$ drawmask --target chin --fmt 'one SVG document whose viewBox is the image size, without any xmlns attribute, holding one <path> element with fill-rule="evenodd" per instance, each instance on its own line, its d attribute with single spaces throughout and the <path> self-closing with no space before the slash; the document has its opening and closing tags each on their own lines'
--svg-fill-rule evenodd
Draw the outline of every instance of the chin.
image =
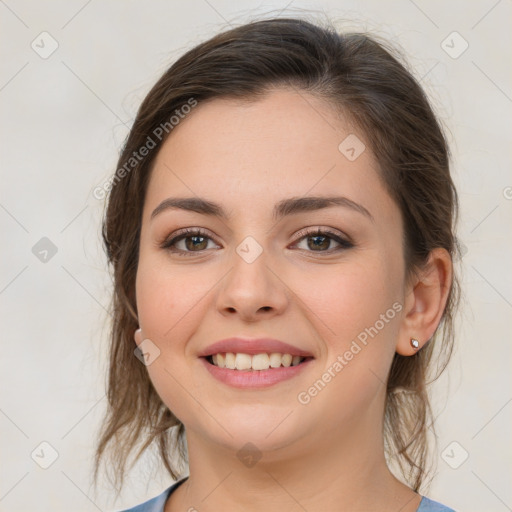
<svg viewBox="0 0 512 512">
<path fill-rule="evenodd" d="M 277 419 L 274 414 L 266 416 L 260 411 L 259 417 L 237 414 L 228 417 L 220 415 L 214 416 L 226 430 L 222 428 L 213 420 L 215 424 L 214 431 L 210 430 L 211 425 L 206 427 L 211 435 L 202 434 L 202 438 L 209 437 L 213 442 L 238 452 L 249 443 L 261 452 L 267 452 L 284 448 L 300 438 L 306 433 L 297 431 L 304 429 L 304 425 L 294 425 L 289 418 L 284 421 L 289 411 L 282 411 Z"/>
</svg>

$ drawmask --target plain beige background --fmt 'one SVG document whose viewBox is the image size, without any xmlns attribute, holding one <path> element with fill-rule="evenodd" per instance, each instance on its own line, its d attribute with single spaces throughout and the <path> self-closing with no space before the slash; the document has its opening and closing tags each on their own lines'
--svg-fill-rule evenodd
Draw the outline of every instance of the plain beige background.
<svg viewBox="0 0 512 512">
<path fill-rule="evenodd" d="M 433 388 L 438 437 L 437 476 L 427 495 L 462 512 L 504 512 L 512 509 L 511 470 L 511 354 L 510 320 L 512 315 L 511 248 L 512 193 L 510 112 L 512 108 L 510 0 L 450 1 L 401 0 L 391 1 L 237 1 L 218 0 L 164 1 L 0 1 L 1 198 L 0 212 L 3 240 L 0 285 L 2 340 L 0 410 L 1 446 L 0 511 L 113 510 L 137 504 L 161 492 L 171 481 L 163 471 L 152 471 L 150 456 L 134 468 L 117 503 L 106 483 L 94 494 L 91 477 L 95 436 L 105 404 L 106 309 L 109 301 L 109 280 L 99 234 L 103 203 L 92 194 L 114 171 L 118 152 L 141 100 L 167 66 L 189 48 L 231 25 L 242 24 L 261 14 L 330 17 L 342 28 L 369 29 L 401 46 L 429 94 L 448 131 L 453 154 L 453 170 L 461 201 L 460 237 L 465 251 L 461 262 L 465 301 L 460 319 L 456 351 L 448 371 Z"/>
</svg>

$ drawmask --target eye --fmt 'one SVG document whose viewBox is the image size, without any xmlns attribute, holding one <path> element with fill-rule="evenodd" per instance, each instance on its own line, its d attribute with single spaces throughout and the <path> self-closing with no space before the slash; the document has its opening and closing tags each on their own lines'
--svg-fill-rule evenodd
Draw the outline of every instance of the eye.
<svg viewBox="0 0 512 512">
<path fill-rule="evenodd" d="M 168 239 L 163 242 L 160 247 L 180 256 L 188 256 L 194 253 L 200 253 L 205 251 L 208 247 L 208 241 L 214 241 L 207 232 L 199 228 L 186 228 L 180 232 L 175 236 Z M 307 241 L 307 249 L 299 248 L 308 252 L 332 253 L 353 247 L 355 246 L 350 241 L 346 240 L 336 233 L 325 229 L 318 228 L 315 230 L 303 230 L 298 233 L 300 239 L 294 244 L 296 245 L 300 242 Z M 322 250 L 328 249 L 332 242 L 338 243 L 339 247 L 331 250 Z M 178 244 L 183 242 L 182 247 L 178 247 Z"/>
<path fill-rule="evenodd" d="M 354 244 L 331 231 L 325 229 L 317 228 L 318 229 L 308 231 L 304 230 L 298 233 L 300 242 L 304 240 L 308 249 L 305 249 L 309 252 L 331 253 L 354 247 Z M 323 250 L 329 247 L 333 241 L 337 243 L 339 247 L 329 251 Z"/>
<path fill-rule="evenodd" d="M 175 236 L 163 242 L 160 247 L 181 256 L 187 256 L 196 253 L 200 253 L 207 249 L 208 241 L 214 241 L 210 236 L 209 237 L 207 232 L 199 228 L 185 228 Z M 183 243 L 181 248 L 177 248 L 177 243 L 185 242 Z"/>
</svg>

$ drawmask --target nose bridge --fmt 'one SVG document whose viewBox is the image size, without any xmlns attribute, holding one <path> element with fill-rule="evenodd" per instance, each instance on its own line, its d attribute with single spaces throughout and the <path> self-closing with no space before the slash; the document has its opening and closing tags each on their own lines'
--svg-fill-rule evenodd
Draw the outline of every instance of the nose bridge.
<svg viewBox="0 0 512 512">
<path fill-rule="evenodd" d="M 235 310 L 245 316 L 252 316 L 260 310 L 272 310 L 279 313 L 285 306 L 287 301 L 286 287 L 277 276 L 273 267 L 273 259 L 269 251 L 252 236 L 246 236 L 234 249 L 231 256 L 230 270 L 223 281 L 218 298 L 218 307 L 222 310 Z"/>
</svg>

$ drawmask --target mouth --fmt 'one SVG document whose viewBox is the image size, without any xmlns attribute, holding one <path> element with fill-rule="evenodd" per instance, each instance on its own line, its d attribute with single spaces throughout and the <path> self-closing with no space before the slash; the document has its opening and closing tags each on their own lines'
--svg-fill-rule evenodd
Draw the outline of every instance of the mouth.
<svg viewBox="0 0 512 512">
<path fill-rule="evenodd" d="M 270 338 L 248 338 L 239 336 L 218 341 L 203 349 L 198 355 L 199 359 L 204 367 L 213 378 L 225 385 L 235 388 L 252 389 L 269 387 L 285 381 L 292 380 L 303 374 L 312 363 L 314 356 L 308 350 L 283 341 Z"/>
<path fill-rule="evenodd" d="M 237 353 L 230 352 L 224 353 L 221 352 L 203 357 L 210 365 L 220 368 L 238 371 L 256 371 L 256 372 L 276 370 L 280 368 L 286 368 L 294 366 L 299 366 L 314 358 L 312 357 L 295 355 L 275 352 L 269 353 L 262 352 L 257 354 Z"/>
<path fill-rule="evenodd" d="M 212 377 L 223 384 L 233 388 L 254 390 L 272 387 L 282 382 L 297 378 L 312 364 L 314 357 L 287 354 L 274 352 L 250 354 L 245 353 L 222 352 L 214 354 L 205 355 L 198 358 Z"/>
</svg>

